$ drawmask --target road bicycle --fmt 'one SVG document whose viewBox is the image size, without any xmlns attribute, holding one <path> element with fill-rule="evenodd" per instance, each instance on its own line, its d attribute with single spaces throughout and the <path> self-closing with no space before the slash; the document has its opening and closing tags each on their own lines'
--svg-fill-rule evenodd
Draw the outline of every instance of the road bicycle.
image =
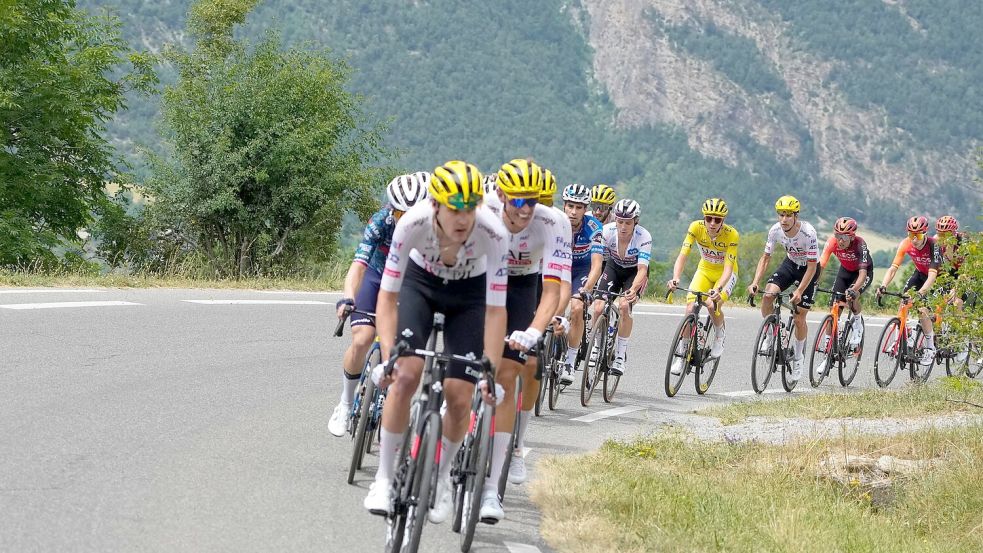
<svg viewBox="0 0 983 553">
<path fill-rule="evenodd" d="M 758 332 L 752 356 L 751 371 L 753 389 L 758 394 L 764 393 L 773 373 L 780 370 L 783 388 L 790 393 L 798 382 L 791 377 L 794 360 L 794 353 L 790 343 L 795 330 L 794 317 L 798 310 L 797 306 L 789 302 L 790 294 L 779 293 L 774 295 L 774 311 L 764 319 Z M 791 311 L 784 325 L 781 323 L 782 307 Z M 755 308 L 754 295 L 765 295 L 763 291 L 748 296 L 748 303 Z"/>
<path fill-rule="evenodd" d="M 983 354 L 979 344 L 972 341 L 964 342 L 959 342 L 946 321 L 942 320 L 937 337 L 938 344 L 936 362 L 940 364 L 944 363 L 947 375 L 950 376 L 965 375 L 971 378 L 978 376 L 983 368 Z M 976 307 L 976 293 L 969 292 L 964 297 L 963 314 Z M 936 320 L 941 319 L 943 305 L 938 305 L 936 312 Z"/>
<path fill-rule="evenodd" d="M 372 369 L 381 363 L 381 351 L 378 335 L 366 355 L 358 385 L 355 390 L 351 409 L 348 415 L 347 427 L 353 442 L 353 447 L 347 482 L 353 485 L 356 472 L 361 469 L 365 454 L 370 453 L 373 441 L 372 437 L 381 429 L 381 416 L 386 393 L 378 389 L 370 377 Z M 374 313 L 357 310 L 347 305 L 334 333 L 335 338 L 342 336 L 344 325 L 349 316 L 353 313 L 374 317 Z"/>
<path fill-rule="evenodd" d="M 609 370 L 614 358 L 614 347 L 619 325 L 618 315 L 619 311 L 614 305 L 615 300 L 626 296 L 627 292 L 616 293 L 608 292 L 602 292 L 604 304 L 599 315 L 593 323 L 589 338 L 588 355 L 586 359 L 582 377 L 581 400 L 582 406 L 588 406 L 597 384 L 603 379 L 603 398 L 605 402 L 611 402 L 620 381 L 620 376 L 611 375 Z"/>
<path fill-rule="evenodd" d="M 846 293 L 820 288 L 816 291 L 830 294 L 832 303 L 831 310 L 821 322 L 813 344 L 810 360 L 809 376 L 811 385 L 816 388 L 822 383 L 833 365 L 837 366 L 839 382 L 844 387 L 849 386 L 855 377 L 863 354 L 864 330 L 860 319 L 849 309 Z M 860 339 L 855 341 L 853 334 L 859 325 Z"/>
<path fill-rule="evenodd" d="M 710 356 L 710 342 L 708 338 L 712 326 L 712 319 L 708 310 L 703 322 L 700 321 L 700 311 L 707 308 L 704 303 L 708 296 L 705 292 L 679 287 L 675 289 L 696 295 L 693 312 L 685 315 L 678 327 L 671 345 L 665 371 L 665 390 L 668 397 L 674 397 L 681 387 L 686 376 L 692 371 L 695 375 L 695 387 L 698 394 L 705 394 L 714 378 L 720 359 Z M 683 362 L 683 367 L 678 375 L 672 374 L 672 365 L 680 358 Z M 672 303 L 673 291 L 669 291 L 666 296 L 667 302 Z"/>
<path fill-rule="evenodd" d="M 443 400 L 443 382 L 450 362 L 461 363 L 478 372 L 494 388 L 494 372 L 489 360 L 484 355 L 480 360 L 455 354 L 438 353 L 433 350 L 438 334 L 443 332 L 444 316 L 438 312 L 434 317 L 434 326 L 427 343 L 427 349 L 413 349 L 402 339 L 396 344 L 385 369 L 385 375 L 390 376 L 397 358 L 407 356 L 420 356 L 428 360 L 422 375 L 421 389 L 410 408 L 410 422 L 398 455 L 394 479 L 391 484 L 391 505 L 387 517 L 386 552 L 397 553 L 404 551 L 415 553 L 418 549 L 424 522 L 434 503 L 441 447 L 442 421 L 440 411 Z M 484 478 L 474 478 L 469 493 L 479 494 Z M 477 515 L 477 511 L 471 508 L 469 514 Z"/>
<path fill-rule="evenodd" d="M 566 359 L 568 344 L 567 336 L 557 336 L 551 325 L 547 330 L 540 353 L 540 357 L 543 361 L 543 377 L 541 381 L 540 394 L 536 406 L 536 416 L 540 415 L 541 405 L 545 401 L 550 410 L 556 410 L 559 394 L 568 386 L 560 382 L 562 366 Z M 583 327 L 580 345 L 572 367 L 577 367 L 587 355 L 589 320 L 589 312 L 592 299 L 591 294 L 581 291 L 579 296 L 584 305 L 583 314 Z"/>
<path fill-rule="evenodd" d="M 909 312 L 915 303 L 912 297 L 906 293 L 899 294 L 885 291 L 877 295 L 877 305 L 882 306 L 882 296 L 891 296 L 900 298 L 898 314 L 886 323 L 879 339 L 874 361 L 874 372 L 875 380 L 880 387 L 887 387 L 891 383 L 900 367 L 905 364 L 908 368 L 910 380 L 914 382 L 926 382 L 931 372 L 935 361 L 923 366 L 921 361 L 925 347 L 923 332 L 917 318 L 909 318 Z M 913 332 L 912 327 L 918 328 Z"/>
</svg>

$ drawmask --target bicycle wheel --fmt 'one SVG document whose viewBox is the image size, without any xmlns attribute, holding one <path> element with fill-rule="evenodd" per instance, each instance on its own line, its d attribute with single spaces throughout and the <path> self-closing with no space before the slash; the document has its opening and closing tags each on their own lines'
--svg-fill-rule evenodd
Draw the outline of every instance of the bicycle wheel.
<svg viewBox="0 0 983 553">
<path fill-rule="evenodd" d="M 810 359 L 809 376 L 812 387 L 819 387 L 829 372 L 829 364 L 835 359 L 831 353 L 833 350 L 834 339 L 832 331 L 834 319 L 831 314 L 827 314 L 822 321 L 815 337 Z"/>
<path fill-rule="evenodd" d="M 534 408 L 534 416 L 541 416 L 541 412 L 542 408 L 548 388 L 548 378 L 547 374 L 550 370 L 549 354 L 552 353 L 552 349 L 555 336 L 551 330 L 547 330 L 546 336 L 543 341 L 542 345 L 537 352 L 537 371 L 540 376 L 537 397 Z"/>
<path fill-rule="evenodd" d="M 696 322 L 695 316 L 691 312 L 680 322 L 671 345 L 665 371 L 665 391 L 668 397 L 674 397 L 681 387 L 684 380 L 692 358 L 692 354 L 695 347 L 693 340 L 696 334 L 695 326 Z M 673 375 L 671 371 L 673 364 L 680 358 L 684 363 L 679 375 Z"/>
<path fill-rule="evenodd" d="M 878 344 L 874 360 L 874 377 L 879 387 L 887 387 L 892 381 L 897 372 L 906 349 L 903 336 L 901 336 L 900 320 L 896 317 L 887 322 L 878 340 Z"/>
<path fill-rule="evenodd" d="M 968 355 L 964 364 L 966 375 L 971 378 L 978 376 L 983 368 L 983 348 L 978 344 L 970 343 L 967 350 Z"/>
<path fill-rule="evenodd" d="M 778 327 L 778 318 L 773 313 L 764 319 L 757 335 L 752 356 L 751 373 L 753 390 L 760 395 L 767 388 L 776 360 L 778 348 L 781 347 L 776 338 L 779 332 Z M 769 347 L 765 347 L 768 341 L 772 342 Z"/>
<path fill-rule="evenodd" d="M 504 498 L 504 492 L 508 482 L 509 471 L 511 466 L 512 460 L 517 443 L 519 427 L 519 414 L 521 410 L 517 409 L 516 416 L 510 437 L 505 460 L 498 482 L 498 495 L 500 499 Z M 520 405 L 517 401 L 517 405 Z"/>
<path fill-rule="evenodd" d="M 420 445 L 417 452 L 416 467 L 416 475 L 414 479 L 414 489 L 411 495 L 407 511 L 407 525 L 409 533 L 407 537 L 406 549 L 407 553 L 417 553 L 424 523 L 433 501 L 436 487 L 437 471 L 437 448 L 441 438 L 441 418 L 438 412 L 430 412 L 426 416 L 419 439 Z"/>
<path fill-rule="evenodd" d="M 466 472 L 466 480 L 462 490 L 460 502 L 461 522 L 459 526 L 461 533 L 461 553 L 467 553 L 471 546 L 479 516 L 481 500 L 484 483 L 490 468 L 491 436 L 491 428 L 494 415 L 494 408 L 487 407 L 481 409 L 481 416 L 477 418 L 477 422 Z"/>
<path fill-rule="evenodd" d="M 791 341 L 795 331 L 794 325 L 790 316 L 784 332 L 781 337 L 782 347 L 782 355 L 780 356 L 781 372 L 781 379 L 784 391 L 791 393 L 799 381 L 791 379 L 791 374 L 794 355 L 790 347 Z M 779 360 L 780 359 L 776 359 L 776 364 Z"/>
<path fill-rule="evenodd" d="M 599 379 L 600 371 L 604 361 L 604 352 L 606 347 L 607 329 L 607 317 L 602 313 L 598 318 L 591 332 L 588 349 L 588 355 L 584 362 L 584 369 L 582 378 L 581 399 L 582 406 L 587 407 Z"/>
<path fill-rule="evenodd" d="M 369 428 L 372 409 L 376 400 L 376 391 L 375 386 L 371 378 L 366 377 L 359 393 L 360 397 L 360 406 L 353 438 L 353 447 L 347 482 L 352 485 L 357 470 L 361 468 L 363 459 L 366 452 L 366 441 L 372 441 L 368 436 L 370 432 Z"/>
<path fill-rule="evenodd" d="M 911 381 L 922 383 L 926 382 L 935 364 L 934 360 L 928 365 L 921 365 L 920 359 L 924 350 L 924 335 L 919 324 L 915 334 L 915 347 L 910 359 L 907 360 Z"/>
<path fill-rule="evenodd" d="M 410 455 L 411 443 L 415 435 L 416 421 L 419 411 L 419 405 L 415 404 L 411 406 L 411 414 L 408 429 L 404 436 L 397 459 L 397 463 L 392 484 L 393 506 L 392 512 L 386 517 L 387 527 L 385 553 L 399 553 L 403 546 L 406 527 L 408 520 L 408 509 L 416 483 L 417 467 L 417 459 Z"/>
<path fill-rule="evenodd" d="M 610 368 L 614 360 L 614 350 L 615 344 L 609 339 L 606 344 L 607 355 L 604 356 L 604 365 L 602 369 L 603 380 L 602 395 L 603 400 L 607 403 L 611 402 L 617 389 L 621 376 L 619 375 L 611 375 Z M 617 327 L 615 330 L 615 336 L 617 336 Z M 625 360 L 627 362 L 627 355 Z"/>
<path fill-rule="evenodd" d="M 698 345 L 700 349 L 700 361 L 695 368 L 695 384 L 697 395 L 702 395 L 707 392 L 712 382 L 720 362 L 720 358 L 709 358 L 709 351 L 706 347 L 705 343 L 707 340 L 712 324 L 709 315 L 704 321 L 702 333 L 702 338 L 697 342 L 704 342 Z"/>
<path fill-rule="evenodd" d="M 554 345 L 552 357 L 549 367 L 549 377 L 548 381 L 549 387 L 549 391 L 548 406 L 550 410 L 555 410 L 561 389 L 565 387 L 559 383 L 560 360 L 565 358 L 568 343 L 565 337 L 554 337 Z"/>
<path fill-rule="evenodd" d="M 855 325 L 861 324 L 857 317 L 853 317 L 845 330 L 841 342 L 841 348 L 842 356 L 839 362 L 839 379 L 841 386 L 846 387 L 850 385 L 854 379 L 858 371 L 862 357 L 865 337 L 865 329 L 861 326 L 860 330 L 861 334 L 859 342 L 855 345 L 851 345 L 849 339 L 853 331 Z"/>
</svg>

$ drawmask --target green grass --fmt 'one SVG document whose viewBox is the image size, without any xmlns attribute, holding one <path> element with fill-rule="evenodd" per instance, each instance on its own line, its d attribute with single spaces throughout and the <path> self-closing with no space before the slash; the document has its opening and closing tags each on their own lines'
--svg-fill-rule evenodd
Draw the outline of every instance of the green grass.
<svg viewBox="0 0 983 553">
<path fill-rule="evenodd" d="M 132 275 L 113 273 L 99 275 L 82 272 L 70 272 L 48 273 L 19 271 L 15 272 L 0 270 L 0 286 L 31 287 L 81 287 L 140 288 L 208 288 L 231 289 L 282 289 L 312 291 L 329 291 L 340 290 L 343 286 L 348 265 L 334 267 L 330 267 L 309 278 L 297 277 L 282 277 L 227 279 L 213 279 L 174 275 L 136 274 Z"/>
<path fill-rule="evenodd" d="M 888 390 L 872 389 L 856 393 L 831 393 L 799 396 L 787 399 L 773 400 L 759 399 L 712 407 L 699 411 L 700 414 L 719 418 L 725 424 L 733 424 L 753 416 L 776 417 L 801 417 L 815 419 L 838 418 L 863 418 L 908 417 L 956 412 L 974 412 L 983 414 L 983 408 L 969 404 L 983 405 L 983 385 L 976 381 L 965 378 L 947 377 L 924 385 L 908 385 L 899 390 Z"/>
<path fill-rule="evenodd" d="M 543 514 L 541 532 L 551 547 L 560 552 L 786 551 L 791 552 L 848 551 L 928 551 L 977 552 L 983 549 L 983 426 L 979 425 L 953 430 L 920 432 L 889 437 L 846 436 L 833 440 L 808 441 L 778 446 L 748 443 L 698 442 L 678 433 L 664 433 L 628 444 L 608 442 L 598 452 L 578 457 L 553 457 L 542 460 L 530 493 Z M 893 483 L 895 501 L 887 507 L 875 507 L 868 496 L 819 477 L 821 459 L 840 454 L 892 455 L 907 459 L 942 459 L 940 466 Z"/>
</svg>

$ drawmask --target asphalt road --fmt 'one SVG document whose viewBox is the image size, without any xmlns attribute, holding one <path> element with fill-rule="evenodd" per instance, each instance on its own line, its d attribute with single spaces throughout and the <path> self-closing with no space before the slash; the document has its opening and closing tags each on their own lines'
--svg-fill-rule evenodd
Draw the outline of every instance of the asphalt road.
<svg viewBox="0 0 983 553">
<path fill-rule="evenodd" d="M 330 338 L 336 294 L 229 290 L 0 289 L 0 552 L 46 551 L 380 551 L 383 546 L 384 521 L 363 511 L 361 504 L 377 460 L 369 457 L 354 486 L 345 484 L 351 441 L 329 435 L 325 427 L 341 388 L 339 360 L 348 340 Z M 679 395 L 669 400 L 663 390 L 665 359 L 683 307 L 646 305 L 638 309 L 628 368 L 613 404 L 604 404 L 598 392 L 589 408 L 580 407 L 577 385 L 561 395 L 559 409 L 531 422 L 527 444 L 531 478 L 542 455 L 591 451 L 609 438 L 626 438 L 656 431 L 680 413 L 752 396 L 749 369 L 751 345 L 761 320 L 758 311 L 732 307 L 728 311 L 728 344 L 710 394 L 696 396 L 690 376 Z M 540 515 L 522 486 L 511 487 L 505 502 L 506 520 L 495 526 L 479 525 L 473 552 L 530 552 L 551 550 L 539 537 Z M 457 552 L 457 537 L 446 525 L 426 527 L 422 551 Z M 869 355 L 854 384 L 855 389 L 874 386 Z M 868 321 L 868 352 L 886 319 L 871 317 Z M 784 395 L 779 380 L 772 380 L 769 398 Z M 833 375 L 821 389 L 840 389 Z M 795 393 L 811 393 L 807 383 Z"/>
</svg>

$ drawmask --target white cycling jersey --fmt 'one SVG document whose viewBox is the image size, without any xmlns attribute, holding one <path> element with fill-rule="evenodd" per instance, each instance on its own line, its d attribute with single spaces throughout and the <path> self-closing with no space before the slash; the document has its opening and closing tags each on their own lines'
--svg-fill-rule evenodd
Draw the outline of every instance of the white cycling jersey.
<svg viewBox="0 0 983 553">
<path fill-rule="evenodd" d="M 817 234 L 814 228 L 810 223 L 799 221 L 800 225 L 799 230 L 795 236 L 788 237 L 782 229 L 780 223 L 775 223 L 769 230 L 764 249 L 765 254 L 772 255 L 775 243 L 780 243 L 785 247 L 788 259 L 797 265 L 804 266 L 810 261 L 818 261 L 819 253 Z"/>
<path fill-rule="evenodd" d="M 604 247 L 604 260 L 624 268 L 631 268 L 641 265 L 648 266 L 650 261 L 652 241 L 650 233 L 642 225 L 635 224 L 634 232 L 628 244 L 624 248 L 624 254 L 619 253 L 622 251 L 618 242 L 617 223 L 612 222 L 604 225 L 602 232 Z"/>
<path fill-rule="evenodd" d="M 544 280 L 562 280 L 570 283 L 572 254 L 571 242 L 572 234 L 568 220 L 554 209 L 538 203 L 534 208 L 532 220 L 526 228 L 516 234 L 510 234 L 509 259 L 509 276 L 515 276 L 542 273 Z M 496 195 L 485 198 L 485 205 L 501 219 L 504 207 Z"/>
<path fill-rule="evenodd" d="M 406 265 L 410 259 L 428 273 L 445 280 L 457 280 L 486 275 L 486 304 L 496 306 L 505 306 L 509 260 L 508 234 L 499 217 L 486 206 L 477 207 L 476 220 L 470 236 L 459 249 L 454 265 L 445 265 L 440 258 L 441 250 L 435 227 L 435 210 L 431 202 L 420 202 L 408 210 L 396 224 L 380 287 L 388 292 L 398 292 L 405 274 Z"/>
</svg>

